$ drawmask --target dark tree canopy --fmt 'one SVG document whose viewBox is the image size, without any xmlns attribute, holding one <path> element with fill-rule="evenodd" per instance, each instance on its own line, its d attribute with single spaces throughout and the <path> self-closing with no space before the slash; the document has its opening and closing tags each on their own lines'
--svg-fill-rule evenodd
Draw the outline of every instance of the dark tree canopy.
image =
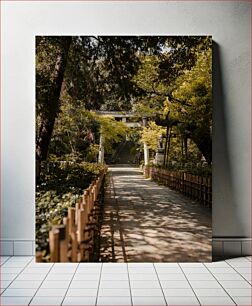
<svg viewBox="0 0 252 306">
<path fill-rule="evenodd" d="M 84 108 L 88 110 L 133 110 L 139 103 L 161 113 L 164 106 L 164 101 L 167 99 L 175 105 L 190 107 L 191 96 L 178 94 L 176 90 L 181 87 L 178 80 L 182 80 L 183 76 L 187 77 L 189 71 L 197 64 L 199 56 L 211 48 L 211 39 L 206 36 L 96 36 L 39 36 L 36 40 L 36 98 L 37 120 L 37 160 L 46 160 L 55 121 L 65 103 L 70 104 L 74 107 Z M 187 121 L 187 130 L 191 131 L 190 138 L 195 139 L 202 138 L 197 124 Z M 204 143 L 198 141 L 199 150 L 210 152 L 211 134 L 208 127 Z M 203 103 L 210 101 L 202 99 Z"/>
</svg>

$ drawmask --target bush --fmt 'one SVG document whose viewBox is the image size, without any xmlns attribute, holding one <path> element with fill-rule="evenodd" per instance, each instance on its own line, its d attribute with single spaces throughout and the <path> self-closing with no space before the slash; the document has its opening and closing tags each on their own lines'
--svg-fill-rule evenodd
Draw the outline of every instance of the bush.
<svg viewBox="0 0 252 306">
<path fill-rule="evenodd" d="M 36 193 L 36 251 L 42 251 L 44 260 L 49 260 L 49 232 L 52 226 L 57 224 L 61 224 L 64 217 L 67 215 L 68 207 L 74 207 L 76 202 L 78 201 L 83 192 L 98 175 L 103 168 L 102 165 L 83 162 L 78 163 L 58 161 L 59 162 L 52 162 L 45 165 L 41 175 L 40 182 L 37 186 Z"/>
</svg>

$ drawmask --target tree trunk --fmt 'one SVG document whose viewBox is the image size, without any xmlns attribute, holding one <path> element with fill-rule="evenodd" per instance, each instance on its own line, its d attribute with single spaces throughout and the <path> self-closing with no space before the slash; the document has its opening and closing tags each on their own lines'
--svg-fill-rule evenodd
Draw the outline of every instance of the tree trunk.
<svg viewBox="0 0 252 306">
<path fill-rule="evenodd" d="M 197 133 L 193 133 L 191 134 L 191 138 L 195 143 L 200 151 L 203 155 L 206 160 L 206 162 L 210 165 L 212 161 L 212 141 L 211 137 L 210 132 L 203 130 L 201 131 L 197 131 Z"/>
<path fill-rule="evenodd" d="M 51 87 L 49 91 L 48 98 L 46 102 L 46 108 L 41 116 L 41 123 L 37 140 L 36 145 L 36 159 L 40 165 L 41 161 L 46 160 L 49 146 L 51 138 L 56 117 L 58 113 L 60 106 L 59 99 L 64 76 L 65 69 L 67 64 L 68 52 L 70 47 L 71 41 L 71 36 L 66 37 L 62 37 L 60 43 L 60 51 L 56 60 L 55 67 L 52 76 L 52 83 Z M 38 177 L 40 175 L 37 173 Z"/>
</svg>

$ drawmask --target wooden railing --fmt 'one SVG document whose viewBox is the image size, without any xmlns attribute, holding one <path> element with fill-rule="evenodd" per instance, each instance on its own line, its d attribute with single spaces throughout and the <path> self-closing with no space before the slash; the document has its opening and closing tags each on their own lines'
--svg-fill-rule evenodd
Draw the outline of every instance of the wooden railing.
<svg viewBox="0 0 252 306">
<path fill-rule="evenodd" d="M 69 207 L 67 216 L 63 218 L 63 224 L 54 226 L 49 233 L 49 242 L 51 262 L 67 262 L 96 261 L 99 254 L 99 236 L 101 221 L 101 216 L 103 212 L 104 196 L 104 182 L 107 169 L 104 169 L 100 174 L 98 178 L 90 184 L 88 188 L 84 190 L 83 195 L 80 202 L 76 203 L 75 207 Z M 42 261 L 42 254 L 38 251 L 36 254 L 36 261 L 38 262 Z"/>
<path fill-rule="evenodd" d="M 212 207 L 212 182 L 211 177 L 204 177 L 183 172 L 177 171 L 172 171 L 155 167 L 144 167 L 144 175 L 146 178 L 150 178 L 157 182 L 169 187 L 180 192 L 194 200 L 199 201 L 203 205 L 208 207 Z"/>
</svg>

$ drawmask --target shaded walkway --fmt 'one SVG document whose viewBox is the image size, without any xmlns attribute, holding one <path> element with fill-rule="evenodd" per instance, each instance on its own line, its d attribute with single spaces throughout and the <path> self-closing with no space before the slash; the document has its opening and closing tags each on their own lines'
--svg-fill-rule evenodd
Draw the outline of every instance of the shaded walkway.
<svg viewBox="0 0 252 306">
<path fill-rule="evenodd" d="M 161 186 L 154 182 L 148 179 L 144 179 L 142 174 L 138 168 L 117 165 L 109 168 L 110 172 L 109 182 L 106 193 L 104 219 L 101 232 L 101 261 L 120 262 L 152 262 L 197 261 L 202 262 L 211 260 L 211 212 L 207 209 L 202 207 L 197 203 L 174 191 L 165 186 Z"/>
</svg>

